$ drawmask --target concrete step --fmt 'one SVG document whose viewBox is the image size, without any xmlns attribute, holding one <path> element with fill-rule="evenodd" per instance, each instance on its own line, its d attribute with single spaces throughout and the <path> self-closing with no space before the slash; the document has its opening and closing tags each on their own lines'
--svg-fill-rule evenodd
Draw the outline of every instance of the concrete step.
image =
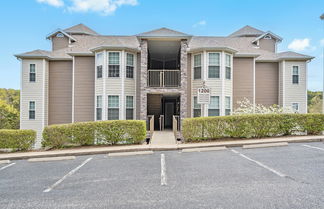
<svg viewBox="0 0 324 209">
<path fill-rule="evenodd" d="M 169 130 L 166 130 L 162 131 L 154 131 L 151 141 L 151 144 L 154 145 L 167 145 L 176 144 L 176 140 L 173 131 Z"/>
</svg>

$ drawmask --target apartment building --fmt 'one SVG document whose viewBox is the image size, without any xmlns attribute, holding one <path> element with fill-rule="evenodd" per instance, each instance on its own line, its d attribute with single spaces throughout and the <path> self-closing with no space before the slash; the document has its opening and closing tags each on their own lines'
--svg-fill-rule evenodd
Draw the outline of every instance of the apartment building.
<svg viewBox="0 0 324 209">
<path fill-rule="evenodd" d="M 230 115 L 237 102 L 246 98 L 255 104 L 261 104 L 269 106 L 275 104 L 285 107 L 292 107 L 296 112 L 307 113 L 307 64 L 313 57 L 293 52 L 277 52 L 277 45 L 282 41 L 281 37 L 270 31 L 264 31 L 248 26 L 244 27 L 226 37 L 212 36 L 195 36 L 165 28 L 158 29 L 130 36 L 121 36 L 101 35 L 83 24 L 79 24 L 66 29 L 57 29 L 46 37 L 52 44 L 52 51 L 37 50 L 15 55 L 21 62 L 21 129 L 33 129 L 37 131 L 37 139 L 36 148 L 41 147 L 41 133 L 44 127 L 50 125 L 85 121 L 108 120 L 147 120 L 149 115 L 154 115 L 156 128 L 164 127 L 171 128 L 173 115 L 177 115 L 181 119 L 189 117 Z M 197 100 L 198 90 L 204 85 L 210 89 L 210 103 L 206 105 L 200 105 Z M 162 116 L 164 124 L 159 124 Z"/>
</svg>

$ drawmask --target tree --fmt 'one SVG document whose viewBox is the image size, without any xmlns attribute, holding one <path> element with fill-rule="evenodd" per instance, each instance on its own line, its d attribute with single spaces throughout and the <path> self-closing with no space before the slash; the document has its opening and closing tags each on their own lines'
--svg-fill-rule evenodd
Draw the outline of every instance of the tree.
<svg viewBox="0 0 324 209">
<path fill-rule="evenodd" d="M 15 109 L 13 105 L 10 105 L 8 104 L 4 101 L 0 100 L 0 129 L 19 129 L 19 111 L 16 109 Z"/>
</svg>

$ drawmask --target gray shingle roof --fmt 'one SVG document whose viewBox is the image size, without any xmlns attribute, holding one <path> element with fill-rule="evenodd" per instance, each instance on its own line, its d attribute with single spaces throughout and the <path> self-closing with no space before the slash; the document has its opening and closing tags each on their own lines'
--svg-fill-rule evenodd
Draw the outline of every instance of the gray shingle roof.
<svg viewBox="0 0 324 209">
<path fill-rule="evenodd" d="M 262 31 L 258 29 L 252 27 L 248 25 L 247 25 L 242 28 L 229 35 L 229 37 L 233 37 L 254 36 L 254 37 L 259 36 L 265 33 L 263 32 L 265 31 Z"/>
<path fill-rule="evenodd" d="M 71 34 L 85 34 L 94 35 L 98 35 L 98 33 L 83 24 L 79 24 L 77 25 L 76 25 L 66 29 L 64 29 L 65 32 Z"/>
<path fill-rule="evenodd" d="M 186 37 L 191 36 L 191 35 L 177 31 L 168 28 L 162 27 L 164 28 L 161 28 L 154 30 L 138 34 L 135 36 L 142 37 Z"/>
</svg>

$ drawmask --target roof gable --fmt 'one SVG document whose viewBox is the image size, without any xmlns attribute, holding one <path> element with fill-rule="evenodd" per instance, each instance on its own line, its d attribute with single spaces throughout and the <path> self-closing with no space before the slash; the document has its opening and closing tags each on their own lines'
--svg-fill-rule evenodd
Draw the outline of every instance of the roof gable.
<svg viewBox="0 0 324 209">
<path fill-rule="evenodd" d="M 94 35 L 98 35 L 98 33 L 83 24 L 79 24 L 77 25 L 76 25 L 66 29 L 64 29 L 65 32 L 71 34 L 83 34 Z"/>
<path fill-rule="evenodd" d="M 255 39 L 252 41 L 255 42 L 261 39 L 267 35 L 270 35 L 272 38 L 277 39 L 275 40 L 281 42 L 282 40 L 283 39 L 279 36 L 275 34 L 270 31 L 268 31 L 259 36 Z"/>
<path fill-rule="evenodd" d="M 263 32 L 265 31 L 262 31 L 258 29 L 252 27 L 248 25 L 247 25 L 242 28 L 229 35 L 229 37 L 237 37 L 248 36 L 246 37 L 251 36 L 259 36 L 265 33 Z"/>
<path fill-rule="evenodd" d="M 161 27 L 163 28 L 161 28 L 154 30 L 138 34 L 135 36 L 142 37 L 190 37 L 191 35 L 177 31 L 169 29 L 170 28 Z"/>
</svg>

